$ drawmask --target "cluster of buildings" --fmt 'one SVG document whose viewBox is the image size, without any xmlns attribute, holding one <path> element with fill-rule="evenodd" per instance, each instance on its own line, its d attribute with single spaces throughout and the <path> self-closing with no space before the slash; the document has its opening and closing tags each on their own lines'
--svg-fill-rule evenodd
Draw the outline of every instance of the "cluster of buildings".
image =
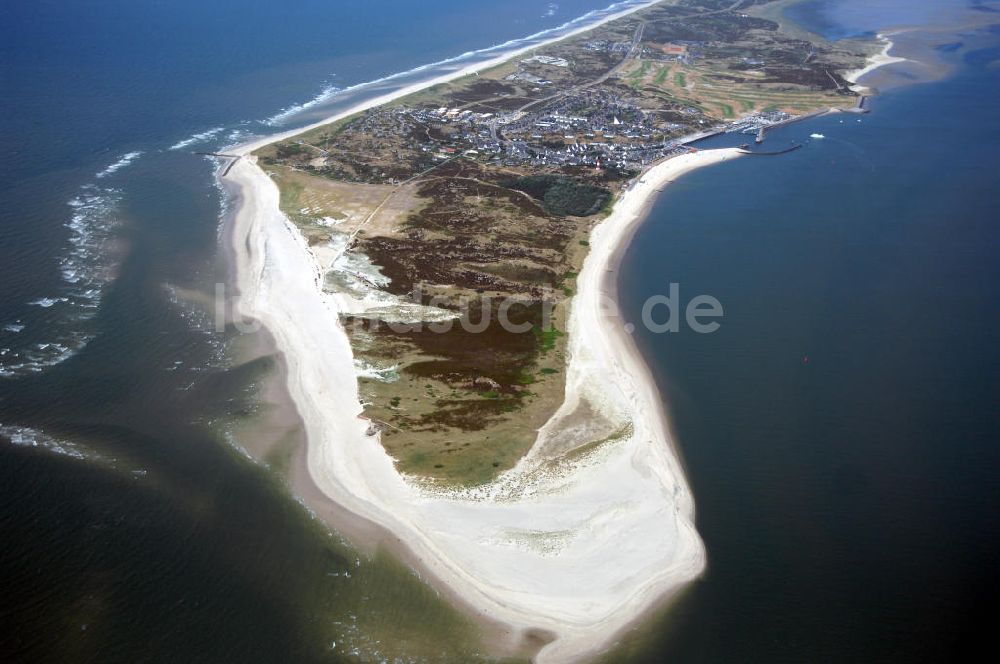
<svg viewBox="0 0 1000 664">
<path fill-rule="evenodd" d="M 685 133 L 689 125 L 661 121 L 657 116 L 623 100 L 611 91 L 594 89 L 567 95 L 537 111 L 490 112 L 452 107 L 423 108 L 411 107 L 379 108 L 369 111 L 346 133 L 364 137 L 365 148 L 380 152 L 388 152 L 405 159 L 404 152 L 420 156 L 418 162 L 431 163 L 459 156 L 510 166 L 560 167 L 579 166 L 633 170 L 686 149 L 670 137 Z"/>
<path fill-rule="evenodd" d="M 563 58 L 543 55 L 535 55 L 533 57 L 521 60 L 522 63 L 527 64 L 538 63 L 538 64 L 565 68 L 569 67 L 570 62 Z"/>
<path fill-rule="evenodd" d="M 760 129 L 787 121 L 793 116 L 783 111 L 766 111 L 744 117 L 731 123 L 726 129 L 726 133 L 737 133 L 752 134 L 757 133 Z"/>
<path fill-rule="evenodd" d="M 640 108 L 621 101 L 611 93 L 597 90 L 569 95 L 544 109 L 536 112 L 483 113 L 449 108 L 395 110 L 417 122 L 447 125 L 448 141 L 425 141 L 419 148 L 441 160 L 458 154 L 512 166 L 591 166 L 595 168 L 615 167 L 621 169 L 638 168 L 684 149 L 669 138 L 669 134 L 682 132 L 686 125 L 657 122 Z"/>
<path fill-rule="evenodd" d="M 642 58 L 649 60 L 666 61 L 677 61 L 687 65 L 691 64 L 702 55 L 703 42 L 681 41 L 659 45 L 643 47 L 641 53 Z"/>
<path fill-rule="evenodd" d="M 584 48 L 589 51 L 612 53 L 619 53 L 623 54 L 628 53 L 632 47 L 632 42 L 616 42 L 604 40 L 588 42 L 584 44 Z"/>
<path fill-rule="evenodd" d="M 620 170 L 636 170 L 655 161 L 689 150 L 677 142 L 668 140 L 664 140 L 646 144 L 610 143 L 574 143 L 558 147 L 535 144 L 522 141 L 512 141 L 505 146 L 504 152 L 500 157 L 501 163 L 508 166 L 524 166 L 529 165 L 541 167 L 585 166 L 597 169 L 613 167 Z"/>
<path fill-rule="evenodd" d="M 539 76 L 523 71 L 518 71 L 505 77 L 505 80 L 512 81 L 520 81 L 540 86 L 550 85 L 552 82 Z"/>
<path fill-rule="evenodd" d="M 538 86 L 552 85 L 552 81 L 531 71 L 524 70 L 524 65 L 535 65 L 535 71 L 539 70 L 537 66 L 544 66 L 560 68 L 568 68 L 570 64 L 569 61 L 563 58 L 543 55 L 534 55 L 536 56 L 520 60 L 521 65 L 517 71 L 505 77 L 505 80 L 512 81 L 518 81 Z"/>
<path fill-rule="evenodd" d="M 637 170 L 655 161 L 689 150 L 676 137 L 691 131 L 692 125 L 660 122 L 654 116 L 602 89 L 570 94 L 540 111 L 491 113 L 459 108 L 379 108 L 369 112 L 348 132 L 364 135 L 369 147 L 377 151 L 388 149 L 399 156 L 394 147 L 403 141 L 407 149 L 423 156 L 417 161 L 432 163 L 460 156 L 507 166 L 616 168 L 624 171 Z M 786 122 L 791 116 L 783 111 L 765 111 L 748 116 L 728 124 L 724 132 L 755 133 L 766 127 Z M 721 131 L 714 129 L 704 135 Z"/>
<path fill-rule="evenodd" d="M 429 122 L 467 124 L 484 124 L 490 122 L 494 117 L 494 113 L 474 112 L 470 110 L 457 108 L 440 107 L 435 109 L 398 109 L 395 113 L 404 115 L 423 123 Z"/>
</svg>

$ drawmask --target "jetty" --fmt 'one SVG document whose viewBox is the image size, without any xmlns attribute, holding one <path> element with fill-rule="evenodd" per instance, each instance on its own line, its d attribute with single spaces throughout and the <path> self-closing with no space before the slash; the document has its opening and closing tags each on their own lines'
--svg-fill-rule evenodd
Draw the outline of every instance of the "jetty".
<svg viewBox="0 0 1000 664">
<path fill-rule="evenodd" d="M 866 105 L 869 97 L 865 95 L 860 95 L 857 100 L 856 104 L 853 108 L 844 109 L 844 112 L 862 114 L 868 113 L 870 109 L 868 109 Z"/>
<path fill-rule="evenodd" d="M 799 143 L 781 150 L 766 152 L 754 151 L 748 150 L 750 149 L 739 148 L 739 152 L 742 154 L 758 156 L 774 156 L 788 153 L 799 149 L 803 147 L 803 144 Z"/>
<path fill-rule="evenodd" d="M 227 158 L 232 160 L 226 166 L 222 173 L 222 177 L 226 177 L 234 165 L 241 159 L 241 155 L 237 155 L 212 152 L 194 152 L 195 155 L 216 157 L 221 158 Z"/>
<path fill-rule="evenodd" d="M 678 138 L 676 142 L 680 145 L 685 146 L 720 135 L 725 133 L 725 129 L 721 128 L 713 128 L 708 130 Z"/>
</svg>

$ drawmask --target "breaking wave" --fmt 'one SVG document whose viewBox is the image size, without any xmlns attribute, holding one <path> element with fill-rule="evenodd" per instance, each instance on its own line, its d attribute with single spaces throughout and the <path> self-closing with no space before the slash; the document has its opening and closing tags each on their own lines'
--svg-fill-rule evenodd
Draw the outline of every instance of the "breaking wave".
<svg viewBox="0 0 1000 664">
<path fill-rule="evenodd" d="M 68 231 L 68 249 L 58 263 L 64 287 L 58 293 L 31 300 L 26 304 L 40 311 L 37 316 L 33 314 L 4 323 L 2 328 L 8 340 L 14 335 L 19 342 L 0 348 L 0 376 L 14 376 L 40 372 L 71 357 L 90 341 L 91 335 L 87 324 L 97 312 L 106 283 L 110 280 L 112 267 L 106 246 L 117 226 L 117 212 L 122 196 L 119 189 L 88 184 L 82 187 L 77 195 L 67 203 L 71 213 L 65 225 Z M 34 335 L 21 341 L 19 336 L 33 332 L 32 327 L 42 331 L 42 339 Z"/>
<path fill-rule="evenodd" d="M 330 85 L 324 87 L 320 93 L 312 99 L 302 103 L 289 106 L 283 109 L 273 116 L 264 121 L 265 125 L 276 126 L 293 116 L 299 113 L 322 103 L 343 90 L 336 86 Z"/>
<path fill-rule="evenodd" d="M 115 162 L 96 174 L 96 178 L 104 178 L 111 175 L 132 163 L 134 161 L 143 154 L 141 151 L 133 151 L 123 155 Z"/>
<path fill-rule="evenodd" d="M 343 88 L 328 85 L 315 97 L 303 103 L 287 107 L 275 115 L 263 121 L 267 126 L 279 126 L 303 111 L 317 106 L 339 95 L 370 87 L 374 88 L 384 83 L 400 81 L 422 73 L 437 70 L 436 75 L 442 75 L 479 62 L 484 62 L 585 27 L 630 9 L 636 9 L 653 4 L 659 0 L 624 0 L 612 4 L 603 9 L 593 10 L 553 28 L 544 29 L 526 37 L 514 39 L 482 49 L 468 51 L 456 56 L 416 67 L 412 69 Z"/>
<path fill-rule="evenodd" d="M 120 471 L 129 471 L 132 477 L 137 480 L 146 476 L 149 472 L 140 468 L 136 468 L 126 459 L 104 454 L 88 445 L 57 438 L 38 429 L 24 426 L 6 425 L 0 424 L 0 442 L 4 439 L 14 446 L 38 448 L 52 454 L 90 463 Z"/>
<path fill-rule="evenodd" d="M 102 185 L 102 181 L 135 162 L 145 152 L 137 149 L 123 154 L 115 161 L 96 173 L 96 181 L 80 188 L 78 195 L 68 202 L 70 213 L 66 226 L 69 232 L 69 250 L 59 263 L 64 286 L 55 292 L 32 300 L 21 318 L 0 320 L 0 376 L 13 376 L 39 372 L 71 357 L 90 341 L 92 333 L 88 324 L 99 308 L 106 284 L 110 281 L 114 266 L 106 247 L 118 225 L 117 213 L 122 199 L 121 189 Z M 261 123 L 271 126 L 279 125 L 340 95 L 354 91 L 373 93 L 427 80 L 477 63 L 481 63 L 597 23 L 612 15 L 653 4 L 653 0 L 623 0 L 523 38 L 515 39 L 345 88 L 327 85 L 311 100 L 287 107 Z M 417 314 L 397 301 L 381 301 L 378 286 L 382 277 L 363 258 L 346 253 L 328 278 L 345 280 L 365 307 L 400 309 L 399 315 L 406 319 Z M 174 151 L 214 139 L 234 144 L 247 140 L 261 124 L 244 121 L 237 128 L 220 126 L 194 133 L 168 147 Z M 223 194 L 223 214 L 228 210 L 228 198 Z M 551 15 L 558 7 L 554 2 L 546 6 Z"/>
<path fill-rule="evenodd" d="M 39 430 L 28 427 L 8 426 L 0 424 L 0 437 L 7 439 L 11 444 L 24 447 L 37 447 L 62 456 L 66 456 L 81 460 L 87 459 L 92 456 L 79 446 L 66 441 L 59 440 Z"/>
<path fill-rule="evenodd" d="M 174 151 L 179 150 L 209 140 L 225 130 L 225 127 L 216 127 L 206 131 L 194 134 L 191 136 L 176 143 L 167 149 Z"/>
</svg>

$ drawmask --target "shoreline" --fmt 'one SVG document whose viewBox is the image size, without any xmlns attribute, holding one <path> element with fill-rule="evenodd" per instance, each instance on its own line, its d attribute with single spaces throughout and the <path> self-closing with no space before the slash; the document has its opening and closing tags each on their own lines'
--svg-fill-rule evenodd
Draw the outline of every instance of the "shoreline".
<svg viewBox="0 0 1000 664">
<path fill-rule="evenodd" d="M 540 629 L 557 637 L 539 653 L 538 661 L 572 661 L 596 653 L 704 570 L 706 552 L 693 524 L 694 505 L 652 376 L 615 316 L 609 318 L 602 308 L 614 282 L 607 269 L 620 261 L 627 242 L 664 184 L 688 171 L 738 156 L 734 148 L 679 155 L 652 168 L 616 202 L 613 212 L 593 230 L 591 250 L 578 279 L 579 291 L 571 311 L 569 338 L 572 349 L 565 402 L 550 423 L 571 412 L 582 396 L 611 392 L 636 426 L 632 438 L 558 478 L 530 479 L 537 495 L 514 502 L 473 501 L 444 494 L 432 496 L 408 483 L 397 472 L 378 440 L 366 435 L 349 344 L 339 322 L 334 298 L 322 292 L 312 256 L 300 234 L 277 210 L 277 186 L 255 165 L 244 159 L 231 172 L 241 194 L 234 211 L 232 246 L 238 261 L 239 312 L 264 323 L 285 361 L 289 392 L 306 427 L 308 472 L 319 491 L 350 513 L 375 524 L 410 552 L 409 561 L 492 623 L 502 622 L 535 639 Z M 564 555 L 548 556 L 482 540 L 484 528 L 493 535 L 516 526 L 534 533 L 575 531 Z M 534 470 L 530 454 L 491 489 L 524 481 Z M 575 591 L 589 583 L 599 591 L 590 595 L 590 611 L 580 611 Z M 605 506 L 617 500 L 627 503 L 616 510 L 615 525 L 593 522 L 607 516 Z M 315 345 L 318 338 L 334 344 L 337 353 Z M 282 292 L 282 298 L 270 302 L 267 292 Z M 629 552 L 621 549 L 622 540 L 635 544 Z"/>
<path fill-rule="evenodd" d="M 308 465 L 309 443 L 304 420 L 288 390 L 289 370 L 288 358 L 266 326 L 248 335 L 251 339 L 248 348 L 242 349 L 242 362 L 266 356 L 274 357 L 275 367 L 264 379 L 260 399 L 279 412 L 277 416 L 270 414 L 264 424 L 272 430 L 281 428 L 280 436 L 292 436 L 295 441 L 282 475 L 293 493 L 293 497 L 305 507 L 313 517 L 332 529 L 360 555 L 371 557 L 381 548 L 401 562 L 419 579 L 444 596 L 453 607 L 464 612 L 479 627 L 483 645 L 513 657 L 534 657 L 547 640 L 542 634 L 533 634 L 531 639 L 519 641 L 509 625 L 480 613 L 479 609 L 447 585 L 438 583 L 427 566 L 390 530 L 372 520 L 359 516 L 325 494 L 313 478 Z M 236 205 L 224 218 L 222 250 L 230 267 L 235 266 L 235 251 L 238 229 L 235 223 L 235 216 L 239 206 L 239 192 L 227 191 Z M 245 453 L 262 464 L 273 447 L 266 445 L 262 448 L 244 449 Z M 276 425 L 274 419 L 283 421 Z"/>
<path fill-rule="evenodd" d="M 504 53 L 493 58 L 461 68 L 421 82 L 417 82 L 396 90 L 365 101 L 313 123 L 300 127 L 261 137 L 225 148 L 221 152 L 245 156 L 265 146 L 340 120 L 368 109 L 383 105 L 431 87 L 475 74 L 482 70 L 492 68 L 534 50 L 565 40 L 592 30 L 606 23 L 616 20 L 658 4 L 661 0 L 650 1 L 604 17 L 591 23 L 574 29 L 562 35 Z M 353 87 L 357 89 L 372 83 L 364 83 Z"/>
<path fill-rule="evenodd" d="M 907 58 L 893 56 L 888 53 L 896 45 L 890 38 L 894 33 L 878 33 L 875 37 L 884 44 L 881 51 L 868 57 L 866 66 L 859 69 L 847 71 L 843 74 L 843 78 L 851 83 L 850 89 L 860 94 L 870 91 L 868 87 L 859 83 L 860 78 L 886 65 L 907 61 Z"/>
<path fill-rule="evenodd" d="M 323 276 L 302 234 L 279 212 L 277 187 L 249 154 L 260 147 L 471 72 L 462 70 L 364 102 L 326 120 L 239 146 L 234 152 L 242 157 L 228 167 L 225 181 L 235 193 L 227 253 L 235 270 L 235 311 L 264 324 L 281 356 L 289 395 L 300 415 L 308 439 L 305 469 L 316 490 L 347 514 L 369 523 L 410 554 L 403 559 L 488 623 L 509 625 L 523 643 L 551 640 L 538 652 L 538 661 L 573 661 L 595 655 L 703 571 L 706 551 L 693 525 L 694 506 L 654 380 L 630 337 L 602 308 L 606 299 L 617 300 L 612 272 L 662 186 L 686 172 L 737 156 L 736 149 L 712 150 L 676 156 L 647 169 L 619 198 L 611 214 L 594 228 L 567 326 L 571 349 L 565 401 L 542 430 L 531 452 L 497 481 L 468 493 L 426 490 L 400 476 L 377 437 L 368 436 L 360 402 L 352 351 L 339 321 L 339 296 L 322 291 Z M 634 424 L 634 432 L 624 443 L 604 446 L 600 454 L 556 477 L 540 477 L 536 451 L 546 436 L 585 399 Z M 546 534 L 569 538 L 555 555 L 523 542 Z M 521 492 L 516 500 L 505 497 L 508 491 Z M 599 22 L 571 33 L 591 31 Z"/>
</svg>

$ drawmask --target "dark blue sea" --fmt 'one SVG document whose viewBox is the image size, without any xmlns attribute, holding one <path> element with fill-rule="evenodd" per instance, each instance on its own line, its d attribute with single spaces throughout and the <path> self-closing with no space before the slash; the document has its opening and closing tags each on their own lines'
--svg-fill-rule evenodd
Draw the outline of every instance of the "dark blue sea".
<svg viewBox="0 0 1000 664">
<path fill-rule="evenodd" d="M 944 80 L 893 88 L 872 99 L 868 116 L 831 115 L 776 130 L 759 146 L 764 152 L 802 143 L 804 148 L 781 156 L 747 157 L 683 177 L 665 191 L 628 250 L 619 277 L 624 316 L 638 323 L 645 299 L 679 283 L 682 304 L 698 294 L 710 294 L 724 305 L 720 329 L 713 334 L 651 334 L 637 324 L 636 341 L 655 370 L 696 498 L 697 525 L 708 549 L 708 572 L 658 622 L 633 638 L 632 662 L 971 662 L 991 639 L 993 607 L 1000 592 L 1000 228 L 1000 35 L 995 27 L 957 32 L 939 51 L 956 73 Z M 907 14 L 872 2 L 799 4 L 796 14 L 805 25 L 836 39 L 905 23 Z M 716 144 L 748 140 L 729 136 Z"/>
<path fill-rule="evenodd" d="M 231 366 L 230 340 L 216 333 L 198 297 L 223 277 L 218 235 L 225 202 L 214 185 L 212 160 L 193 154 L 311 121 L 359 98 L 456 67 L 607 6 L 607 0 L 472 2 L 453 0 L 243 2 L 37 0 L 0 5 L 0 195 L 0 576 L 0 659 L 15 662 L 473 661 L 478 657 L 471 623 L 388 556 L 361 556 L 315 521 L 277 477 L 243 453 L 224 424 L 257 407 L 248 384 L 268 366 Z M 1000 159 L 1000 34 L 978 29 L 941 53 L 955 68 L 946 80 L 894 88 L 872 101 L 869 116 L 828 116 L 773 132 L 767 144 L 805 143 L 805 148 L 781 157 L 751 157 L 684 177 L 662 196 L 626 258 L 620 279 L 623 307 L 634 316 L 645 298 L 679 282 L 682 296 L 713 294 L 726 308 L 721 329 L 712 335 L 637 333 L 637 342 L 658 376 L 694 490 L 710 570 L 671 610 L 636 631 L 610 659 L 640 662 L 948 661 L 978 641 L 998 589 L 1000 481 L 1000 353 L 995 346 L 1000 285 Z M 888 4 L 807 0 L 788 15 L 832 39 L 904 24 L 932 2 Z"/>
</svg>

